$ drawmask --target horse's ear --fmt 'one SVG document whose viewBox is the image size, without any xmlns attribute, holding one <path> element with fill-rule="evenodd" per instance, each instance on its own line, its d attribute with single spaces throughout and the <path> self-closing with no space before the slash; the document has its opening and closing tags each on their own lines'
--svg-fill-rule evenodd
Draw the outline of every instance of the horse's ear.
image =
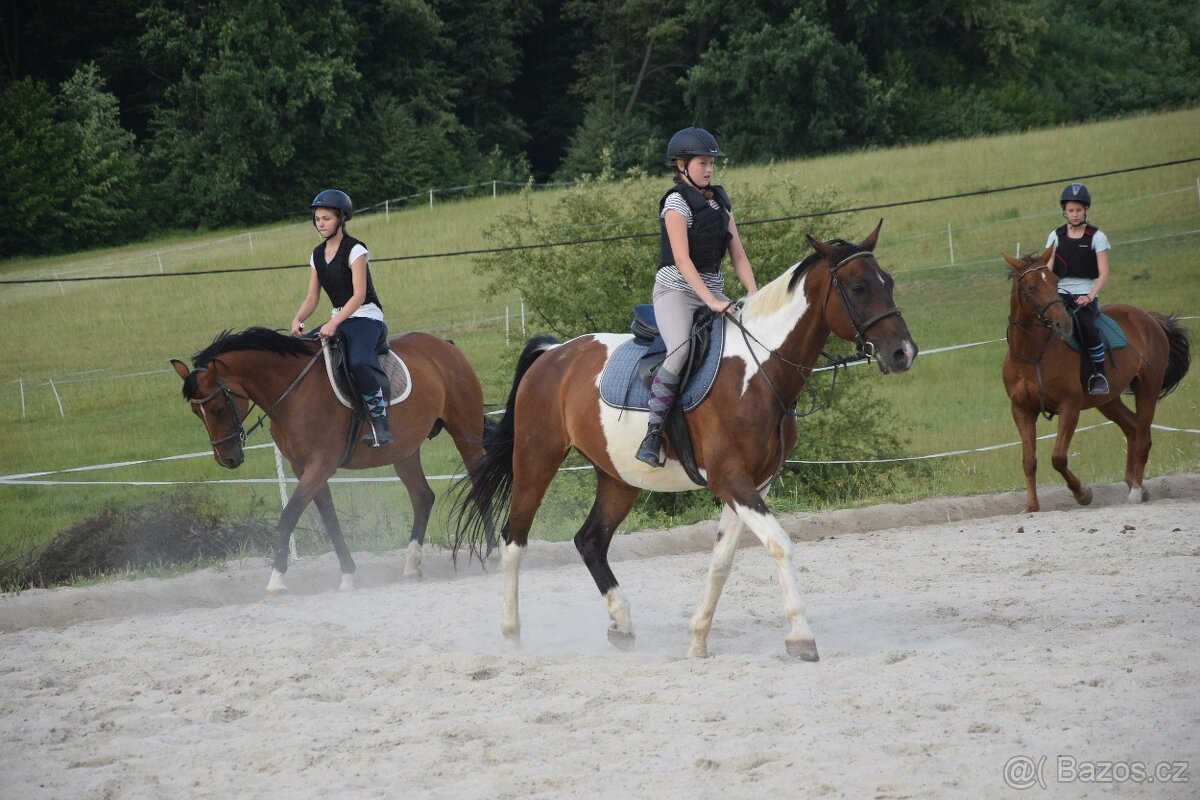
<svg viewBox="0 0 1200 800">
<path fill-rule="evenodd" d="M 191 371 L 185 363 L 178 359 L 170 359 L 170 363 L 174 368 L 176 372 L 182 379 L 186 380 Z"/>
<path fill-rule="evenodd" d="M 806 239 L 816 252 L 826 258 L 832 257 L 833 247 L 816 239 L 810 234 L 806 234 Z"/>
<path fill-rule="evenodd" d="M 1005 260 L 1011 269 L 1016 270 L 1022 269 L 1023 265 L 1021 261 L 1008 255 L 1007 253 L 1002 253 Z"/>
<path fill-rule="evenodd" d="M 876 227 L 860 245 L 860 249 L 867 251 L 873 251 L 877 242 L 883 222 L 882 217 Z"/>
<path fill-rule="evenodd" d="M 1054 247 L 1047 247 L 1043 252 L 1038 258 L 1038 261 L 1043 264 L 1048 264 L 1052 256 L 1054 251 Z"/>
</svg>

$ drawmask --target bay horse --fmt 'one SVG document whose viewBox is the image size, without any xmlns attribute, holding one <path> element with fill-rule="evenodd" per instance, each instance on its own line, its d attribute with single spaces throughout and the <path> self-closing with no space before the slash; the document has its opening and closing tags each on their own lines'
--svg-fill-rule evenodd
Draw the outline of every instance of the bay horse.
<svg viewBox="0 0 1200 800">
<path fill-rule="evenodd" d="M 719 369 L 707 397 L 685 416 L 696 461 L 710 491 L 724 503 L 705 591 L 690 625 L 692 657 L 705 657 L 715 607 L 731 568 L 735 549 L 745 527 L 754 532 L 776 563 L 790 629 L 784 641 L 789 654 L 805 660 L 819 660 L 798 587 L 791 540 L 764 502 L 769 486 L 797 439 L 795 404 L 831 333 L 858 344 L 861 354 L 874 357 L 883 373 L 902 373 L 910 368 L 918 351 L 892 298 L 893 280 L 872 255 L 883 220 L 862 243 L 808 240 L 815 251 L 746 300 L 740 314 L 727 320 Z M 532 520 L 554 475 L 572 447 L 593 465 L 597 482 L 595 504 L 573 540 L 605 602 L 610 619 L 609 640 L 623 650 L 634 645 L 630 605 L 608 563 L 608 549 L 616 528 L 631 510 L 641 489 L 674 492 L 696 489 L 670 446 L 665 467 L 651 468 L 633 457 L 647 426 L 647 411 L 618 410 L 601 401 L 598 378 L 611 354 L 631 336 L 593 332 L 561 344 L 551 337 L 531 338 L 519 360 L 504 417 L 485 438 L 486 457 L 478 467 L 470 497 L 458 501 L 466 523 L 459 535 L 477 545 L 483 521 L 508 511 L 501 562 L 505 580 L 501 632 L 511 640 L 519 640 L 518 582 Z"/>
<path fill-rule="evenodd" d="M 311 501 L 315 503 L 342 570 L 341 590 L 353 590 L 355 566 L 340 526 L 327 481 L 342 466 L 358 470 L 391 464 L 409 494 L 414 515 L 404 575 L 419 578 L 423 541 L 435 496 L 426 479 L 420 460 L 420 446 L 445 428 L 468 468 L 481 461 L 484 417 L 481 383 L 467 359 L 451 342 L 417 331 L 389 339 L 389 347 L 408 367 L 411 392 L 403 401 L 390 407 L 389 420 L 395 443 L 373 449 L 359 440 L 343 465 L 352 413 L 336 397 L 323 364 L 322 345 L 313 339 L 292 337 L 260 326 L 235 333 L 224 331 L 192 358 L 192 369 L 176 358 L 170 361 L 183 381 L 182 394 L 206 428 L 217 464 L 235 470 L 244 461 L 245 423 L 254 404 L 270 419 L 270 434 L 299 481 L 281 514 L 268 593 L 285 592 L 290 538 L 301 514 Z"/>
<path fill-rule="evenodd" d="M 1092 397 L 1084 389 L 1080 379 L 1080 354 L 1065 344 L 1073 329 L 1073 320 L 1057 290 L 1058 280 L 1049 264 L 1053 247 L 1039 254 L 1030 254 L 1018 259 L 1004 254 L 1012 284 L 1007 338 L 1008 348 L 1003 364 L 1003 381 L 1011 403 L 1011 412 L 1021 437 L 1026 493 L 1024 512 L 1038 512 L 1036 428 L 1038 413 L 1059 417 L 1051 465 L 1062 475 L 1075 500 L 1081 505 L 1090 505 L 1094 494 L 1068 467 L 1068 451 L 1081 411 L 1093 407 L 1123 430 L 1128 445 L 1124 480 L 1129 489 L 1128 503 L 1142 503 L 1150 498 L 1142 480 L 1151 447 L 1151 427 L 1158 400 L 1171 392 L 1187 373 L 1190 362 L 1190 340 L 1176 318 L 1122 304 L 1105 305 L 1102 312 L 1118 323 L 1128 339 L 1128 347 L 1107 352 L 1107 374 L 1111 391 L 1107 395 Z M 1136 412 L 1129 409 L 1121 400 L 1122 393 L 1134 395 Z"/>
</svg>

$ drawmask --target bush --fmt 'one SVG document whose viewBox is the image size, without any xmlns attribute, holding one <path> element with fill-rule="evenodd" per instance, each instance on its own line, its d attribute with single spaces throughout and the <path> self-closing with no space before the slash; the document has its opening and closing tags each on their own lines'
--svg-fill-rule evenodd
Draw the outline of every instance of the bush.
<svg viewBox="0 0 1200 800">
<path fill-rule="evenodd" d="M 264 554 L 272 551 L 275 537 L 275 520 L 268 518 L 260 500 L 256 500 L 242 517 L 226 518 L 223 506 L 215 504 L 206 489 L 187 487 L 143 505 L 126 508 L 109 507 L 57 534 L 38 552 L 12 552 L 0 562 L 0 585 L 7 589 L 54 586 L 115 571 L 179 565 L 239 556 L 247 553 Z"/>
</svg>

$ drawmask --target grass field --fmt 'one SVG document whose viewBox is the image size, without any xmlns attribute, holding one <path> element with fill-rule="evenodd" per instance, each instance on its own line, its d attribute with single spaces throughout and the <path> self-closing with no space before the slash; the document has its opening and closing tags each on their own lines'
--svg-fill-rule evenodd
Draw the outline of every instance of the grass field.
<svg viewBox="0 0 1200 800">
<path fill-rule="evenodd" d="M 151 273 L 157 277 L 0 286 L 0 309 L 8 322 L 9 346 L 0 351 L 0 476 L 169 457 L 206 450 L 204 433 L 179 396 L 179 379 L 165 362 L 172 356 L 186 359 L 224 329 L 259 324 L 285 329 L 304 292 L 307 267 L 182 277 L 182 272 L 302 264 L 316 241 L 300 198 L 296 223 L 176 237 L 133 246 L 47 259 L 13 259 L 0 264 L 0 280 Z M 896 279 L 896 299 L 924 353 L 911 373 L 876 387 L 893 408 L 914 456 L 988 447 L 1017 439 L 1000 379 L 1009 293 L 1000 252 L 1038 250 L 1059 220 L 1056 185 L 841 215 L 836 226 L 845 238 L 860 239 L 882 215 L 886 221 L 877 254 Z M 834 187 L 844 207 L 901 201 L 1078 176 L 1200 156 L 1200 109 L 1074 127 L 748 167 L 732 163 L 717 178 L 732 190 L 764 180 L 768 168 L 795 177 L 810 187 Z M 489 403 L 504 400 L 515 350 L 522 341 L 518 296 L 486 298 L 469 256 L 383 260 L 488 246 L 481 229 L 519 200 L 510 194 L 360 216 L 350 227 L 373 251 L 372 272 L 393 332 L 415 329 L 438 331 L 456 341 L 480 373 Z M 1187 316 L 1195 347 L 1200 306 L 1200 162 L 1088 179 L 1095 201 L 1091 217 L 1113 240 L 1112 277 L 1101 298 Z M 0 545 L 40 541 L 110 503 L 137 503 L 165 488 L 114 483 L 26 486 L 0 483 Z M 931 459 L 932 477 L 893 496 L 869 498 L 869 502 L 1003 491 L 1022 487 L 1018 448 Z M 407 499 L 398 483 L 338 484 L 334 495 L 358 547 L 388 548 L 404 541 L 410 516 Z M 252 450 L 238 473 L 225 472 L 208 457 L 45 476 L 47 481 L 170 482 L 272 477 L 276 471 L 270 449 Z M 1123 439 L 1112 425 L 1077 434 L 1072 465 L 1084 481 L 1116 481 L 1123 476 Z M 570 537 L 587 510 L 586 477 L 563 476 L 534 535 L 552 538 Z M 1193 433 L 1157 431 L 1147 477 L 1200 470 L 1200 436 Z M 1200 368 L 1195 366 L 1178 391 L 1160 404 L 1156 423 L 1175 428 L 1200 428 Z M 426 471 L 433 475 L 456 473 L 461 466 L 444 436 L 425 448 Z M 273 485 L 215 484 L 211 490 L 231 504 L 244 505 L 251 493 L 273 497 Z M 752 261 L 755 208 L 739 206 L 738 216 Z M 1059 485 L 1043 442 L 1041 484 Z M 789 265 L 754 263 L 762 283 Z M 444 538 L 445 519 L 435 515 L 431 537 Z M 1103 420 L 1095 411 L 1084 413 L 1081 427 Z M 511 315 L 511 344 L 505 345 L 505 311 Z M 320 549 L 325 545 L 306 536 L 301 548 Z M 526 319 L 526 334 L 540 333 L 536 319 Z M 550 203 L 554 195 L 538 192 L 533 202 Z M 934 350 L 973 343 L 979 346 L 941 352 Z M 802 424 L 821 425 L 819 414 Z"/>
</svg>

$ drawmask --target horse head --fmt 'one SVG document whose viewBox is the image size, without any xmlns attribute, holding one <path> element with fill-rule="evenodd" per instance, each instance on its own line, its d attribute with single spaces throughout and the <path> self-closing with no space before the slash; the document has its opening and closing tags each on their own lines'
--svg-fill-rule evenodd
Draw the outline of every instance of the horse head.
<svg viewBox="0 0 1200 800">
<path fill-rule="evenodd" d="M 881 220 L 875 229 L 858 245 L 840 240 L 822 242 L 809 235 L 807 239 L 827 268 L 828 283 L 824 288 L 824 312 L 829 329 L 842 339 L 855 342 L 862 354 L 874 358 L 882 373 L 902 373 L 911 368 L 918 350 L 893 299 L 894 279 L 878 263 L 872 251 L 877 243 L 882 224 Z"/>
<path fill-rule="evenodd" d="M 1019 259 L 1003 254 L 1009 268 L 1009 277 L 1012 283 L 1010 320 L 1015 323 L 1035 320 L 1042 326 L 1052 330 L 1054 334 L 1065 340 L 1071 336 L 1073 328 L 1072 319 L 1058 291 L 1058 280 L 1049 265 L 1054 248 L 1048 248 L 1040 254 L 1029 254 Z"/>
<path fill-rule="evenodd" d="M 243 445 L 246 437 L 243 421 L 248 414 L 251 401 L 233 376 L 222 377 L 219 373 L 224 364 L 214 357 L 206 366 L 190 370 L 185 363 L 177 359 L 171 359 L 171 363 L 177 373 L 183 380 L 182 396 L 189 401 L 192 411 L 204 424 L 217 463 L 229 469 L 237 469 L 244 461 Z"/>
</svg>

